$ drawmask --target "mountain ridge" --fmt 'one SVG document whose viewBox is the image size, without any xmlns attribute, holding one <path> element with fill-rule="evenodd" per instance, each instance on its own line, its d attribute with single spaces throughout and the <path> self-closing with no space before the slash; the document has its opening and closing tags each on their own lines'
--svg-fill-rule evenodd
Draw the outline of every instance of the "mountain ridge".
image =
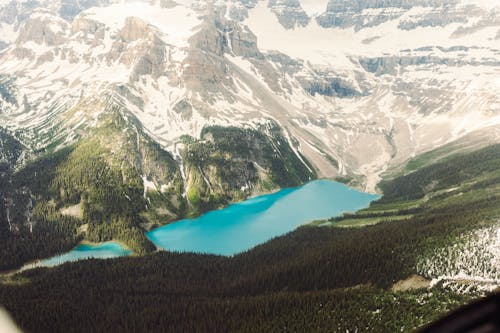
<svg viewBox="0 0 500 333">
<path fill-rule="evenodd" d="M 277 122 L 287 136 L 292 147 L 312 163 L 320 176 L 333 178 L 337 176 L 354 178 L 360 187 L 373 192 L 383 170 L 402 163 L 410 157 L 457 139 L 471 132 L 496 125 L 500 117 L 495 111 L 498 101 L 496 80 L 499 55 L 486 36 L 494 37 L 500 27 L 496 7 L 451 1 L 444 4 L 438 1 L 353 2 L 356 17 L 371 17 L 398 8 L 397 15 L 389 16 L 376 24 L 367 23 L 356 28 L 344 25 L 326 29 L 312 19 L 293 27 L 280 21 L 279 12 L 299 9 L 301 2 L 260 2 L 223 3 L 151 3 L 141 2 L 105 3 L 92 2 L 72 19 L 48 8 L 43 13 L 32 7 L 33 14 L 15 15 L 9 22 L 19 21 L 18 35 L 0 55 L 0 72 L 3 76 L 0 119 L 23 142 L 30 142 L 32 150 L 60 148 L 77 140 L 74 126 L 89 127 L 104 107 L 95 107 L 84 116 L 74 108 L 81 104 L 105 104 L 111 97 L 135 114 L 151 137 L 174 155 L 181 156 L 175 150 L 183 134 L 198 137 L 205 125 L 240 126 L 250 124 L 255 128 L 271 120 Z M 433 32 L 429 41 L 419 38 L 400 46 L 385 43 L 391 38 L 396 41 L 410 40 L 422 31 Z M 328 40 L 337 41 L 338 51 L 328 45 L 322 53 L 316 48 Z M 332 1 L 327 8 L 351 15 Z M 235 6 L 246 13 L 231 17 Z M 112 19 L 111 12 L 124 14 L 119 20 Z M 468 105 L 475 105 L 480 109 L 471 111 Z M 408 26 L 409 19 L 416 19 L 415 24 Z M 436 9 L 441 15 L 431 18 Z M 439 20 L 430 25 L 424 20 Z M 304 37 L 313 32 L 317 38 Z M 481 71 L 479 79 L 473 71 Z"/>
</svg>

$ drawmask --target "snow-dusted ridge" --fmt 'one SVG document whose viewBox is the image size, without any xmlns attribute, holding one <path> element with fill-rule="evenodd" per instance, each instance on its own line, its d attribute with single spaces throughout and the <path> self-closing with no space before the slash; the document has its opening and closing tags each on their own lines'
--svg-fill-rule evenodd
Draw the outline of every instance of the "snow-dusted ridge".
<svg viewBox="0 0 500 333">
<path fill-rule="evenodd" d="M 500 227 L 495 226 L 468 233 L 457 239 L 455 243 L 441 249 L 436 250 L 435 252 L 421 259 L 418 265 L 418 272 L 432 279 L 431 285 L 439 284 L 461 292 L 480 291 L 486 292 L 495 290 L 500 287 Z"/>
</svg>

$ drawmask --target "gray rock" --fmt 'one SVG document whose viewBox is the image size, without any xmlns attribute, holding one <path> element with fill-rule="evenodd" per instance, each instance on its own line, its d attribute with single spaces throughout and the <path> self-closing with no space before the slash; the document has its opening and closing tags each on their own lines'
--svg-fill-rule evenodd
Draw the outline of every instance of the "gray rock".
<svg viewBox="0 0 500 333">
<path fill-rule="evenodd" d="M 428 55 L 422 56 L 394 56 L 370 58 L 360 58 L 359 62 L 366 71 L 378 75 L 388 74 L 393 75 L 397 74 L 398 69 L 410 66 L 423 65 L 438 65 L 455 66 L 453 67 L 468 65 L 477 66 L 481 65 L 490 66 L 496 66 L 500 65 L 500 61 L 494 59 L 468 60 L 463 60 L 459 58 L 451 58 Z"/>
<path fill-rule="evenodd" d="M 403 20 L 399 22 L 398 28 L 404 30 L 411 30 L 420 27 L 428 27 L 445 26 L 452 23 L 467 23 L 468 20 L 466 12 L 458 12 L 452 9 L 448 8 L 443 8 L 443 9 L 418 17 L 414 20 Z"/>
<path fill-rule="evenodd" d="M 10 77 L 2 75 L 0 75 L 0 112 L 2 112 L 3 107 L 2 107 L 4 103 L 7 103 L 16 106 L 18 106 L 18 102 L 16 98 L 17 90 L 14 83 L 14 79 Z"/>
<path fill-rule="evenodd" d="M 309 23 L 310 19 L 302 8 L 298 0 L 269 0 L 268 6 L 271 10 L 277 17 L 281 25 L 287 29 L 293 29 L 296 27 L 305 26 Z"/>
<path fill-rule="evenodd" d="M 192 118 L 193 110 L 192 106 L 189 102 L 185 100 L 182 100 L 176 104 L 173 109 L 176 113 L 181 114 L 182 119 L 184 120 L 188 120 Z"/>
<path fill-rule="evenodd" d="M 244 21 L 248 16 L 248 8 L 241 3 L 237 2 L 228 5 L 226 10 L 228 11 L 228 16 L 233 20 L 240 22 Z"/>
<path fill-rule="evenodd" d="M 416 6 L 428 7 L 436 9 L 452 7 L 458 3 L 458 0 L 377 0 L 331 0 L 328 4 L 326 12 L 317 17 L 317 23 L 326 28 L 335 27 L 354 27 L 358 30 L 363 28 L 375 26 L 379 25 L 390 20 L 396 19 L 402 16 L 406 10 Z M 437 15 L 431 15 L 420 23 L 426 26 L 431 26 L 447 24 L 459 20 L 449 17 L 444 18 Z M 389 11 L 381 11 L 378 15 L 366 14 L 362 10 L 369 9 L 385 9 L 387 8 L 398 8 L 402 11 L 387 10 Z M 414 26 L 409 21 L 401 27 L 409 29 L 420 26 L 418 23 Z"/>
<path fill-rule="evenodd" d="M 39 44 L 46 44 L 50 46 L 60 45 L 66 41 L 64 35 L 67 30 L 68 32 L 70 27 L 68 23 L 57 17 L 49 15 L 45 15 L 41 16 L 35 16 L 27 20 L 20 30 L 16 43 L 23 43 L 28 41 L 32 41 Z M 56 31 L 53 30 L 53 27 L 57 27 Z"/>
</svg>

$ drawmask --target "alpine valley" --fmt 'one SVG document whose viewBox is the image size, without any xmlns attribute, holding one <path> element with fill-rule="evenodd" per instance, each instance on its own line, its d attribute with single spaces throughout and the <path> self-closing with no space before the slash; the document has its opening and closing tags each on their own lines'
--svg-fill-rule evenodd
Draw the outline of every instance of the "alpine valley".
<svg viewBox="0 0 500 333">
<path fill-rule="evenodd" d="M 449 311 L 500 288 L 500 2 L 493 0 L 0 0 L 0 302 L 25 332 L 305 332 L 410 332 L 435 320 Z M 162 251 L 149 237 L 153 229 L 185 219 L 192 219 L 237 202 L 247 205 L 274 191 L 279 198 L 292 187 L 323 186 L 331 181 L 343 182 L 374 202 L 364 209 L 313 221 L 244 252 L 228 256 Z M 104 260 L 94 259 L 32 269 L 39 261 L 76 249 L 89 249 L 96 243 L 132 256 Z M 304 203 L 303 209 L 318 209 Z"/>
</svg>

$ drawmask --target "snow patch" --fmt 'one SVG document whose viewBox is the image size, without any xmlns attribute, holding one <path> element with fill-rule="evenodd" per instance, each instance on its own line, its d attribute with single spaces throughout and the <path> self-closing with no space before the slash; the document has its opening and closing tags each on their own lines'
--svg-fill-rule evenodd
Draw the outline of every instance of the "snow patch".
<svg viewBox="0 0 500 333">
<path fill-rule="evenodd" d="M 462 4 L 465 5 L 476 5 L 476 6 L 490 9 L 500 7 L 500 2 L 497 0 L 462 0 Z"/>
<path fill-rule="evenodd" d="M 154 26 L 164 34 L 164 40 L 166 43 L 182 47 L 188 46 L 188 39 L 195 33 L 195 27 L 201 23 L 197 13 L 193 10 L 187 7 L 181 5 L 170 8 L 162 8 L 158 6 L 151 5 L 145 2 L 123 2 L 104 7 L 95 7 L 83 12 L 82 15 L 103 23 L 107 25 L 112 31 L 118 31 L 124 26 L 126 17 L 136 17 Z"/>
<path fill-rule="evenodd" d="M 470 292 L 471 290 L 488 291 L 492 291 L 500 286 L 500 226 L 485 228 L 463 235 L 453 244 L 438 250 L 420 259 L 417 265 L 417 270 L 422 274 L 432 279 L 431 285 L 441 284 L 460 292 Z"/>
<path fill-rule="evenodd" d="M 149 181 L 147 177 L 146 176 L 142 176 L 144 189 L 144 194 L 143 192 L 144 199 L 145 197 L 146 199 L 148 190 L 158 191 L 157 190 L 157 188 L 154 182 L 153 181 Z"/>
<path fill-rule="evenodd" d="M 300 4 L 302 8 L 306 13 L 309 17 L 315 17 L 325 12 L 326 12 L 329 1 L 327 0 L 300 0 Z"/>
</svg>

